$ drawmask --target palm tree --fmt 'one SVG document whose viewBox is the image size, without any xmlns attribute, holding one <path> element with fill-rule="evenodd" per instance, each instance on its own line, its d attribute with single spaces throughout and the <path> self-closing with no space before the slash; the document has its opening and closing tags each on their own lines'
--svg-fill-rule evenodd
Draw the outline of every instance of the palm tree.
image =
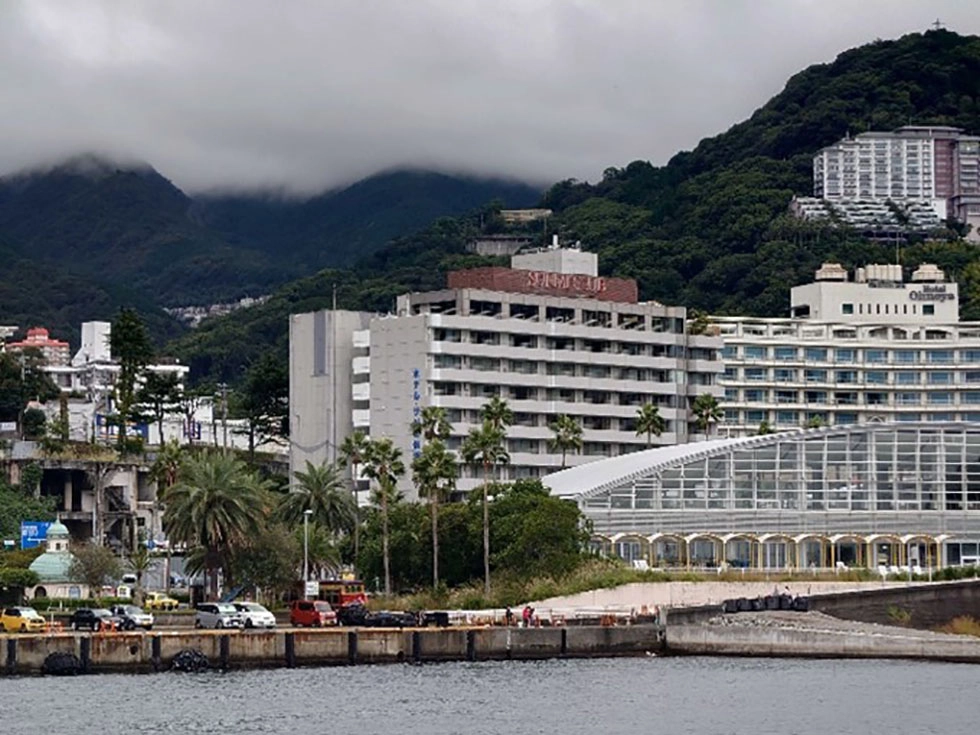
<svg viewBox="0 0 980 735">
<path fill-rule="evenodd" d="M 294 472 L 297 483 L 291 491 L 282 496 L 279 507 L 279 515 L 285 523 L 294 527 L 303 522 L 306 511 L 311 511 L 309 522 L 320 525 L 335 539 L 344 531 L 350 530 L 354 523 L 355 515 L 353 497 L 345 490 L 340 468 L 336 464 L 326 463 L 314 465 L 307 460 L 305 471 Z"/>
<path fill-rule="evenodd" d="M 412 422 L 411 429 L 413 435 L 420 435 L 428 442 L 436 439 L 447 440 L 453 428 L 447 419 L 446 411 L 443 407 L 435 406 L 427 406 L 422 409 L 419 418 Z"/>
<path fill-rule="evenodd" d="M 554 434 L 553 438 L 549 441 L 550 448 L 561 452 L 562 458 L 561 469 L 566 468 L 566 455 L 569 450 L 577 451 L 581 449 L 583 443 L 582 436 L 583 430 L 581 425 L 570 416 L 562 414 L 551 424 L 550 428 Z"/>
<path fill-rule="evenodd" d="M 360 526 L 359 511 L 359 504 L 357 496 L 358 469 L 365 463 L 370 442 L 364 432 L 357 430 L 345 438 L 339 450 L 342 458 L 351 467 L 352 480 L 351 491 L 354 502 L 354 561 L 356 569 L 359 554 L 359 530 Z"/>
<path fill-rule="evenodd" d="M 650 403 L 646 403 L 637 409 L 635 422 L 637 436 L 646 435 L 646 442 L 647 448 L 651 448 L 653 436 L 660 437 L 667 427 L 666 421 L 660 416 L 658 407 Z"/>
<path fill-rule="evenodd" d="M 461 448 L 462 457 L 468 464 L 482 465 L 484 472 L 483 495 L 483 539 L 484 553 L 485 595 L 490 596 L 490 574 L 489 560 L 490 552 L 488 491 L 491 467 L 497 464 L 504 464 L 510 460 L 505 445 L 505 434 L 503 428 L 497 428 L 486 419 L 481 427 L 471 429 Z"/>
<path fill-rule="evenodd" d="M 432 439 L 426 443 L 421 452 L 412 462 L 413 480 L 418 488 L 420 497 L 428 497 L 431 514 L 433 589 L 437 589 L 439 583 L 438 560 L 439 547 L 438 540 L 438 513 L 439 503 L 450 495 L 454 488 L 457 476 L 457 466 L 453 454 L 448 452 L 440 439 Z"/>
<path fill-rule="evenodd" d="M 158 451 L 154 462 L 150 470 L 150 477 L 156 484 L 156 498 L 153 506 L 154 526 L 156 526 L 156 516 L 165 504 L 168 491 L 177 483 L 186 455 L 185 451 L 175 438 L 163 444 Z M 150 536 L 155 538 L 156 528 L 152 528 Z"/>
<path fill-rule="evenodd" d="M 382 538 L 385 585 L 385 595 L 391 595 L 388 512 L 389 503 L 395 494 L 395 487 L 399 478 L 405 474 L 405 466 L 401 459 L 402 451 L 394 445 L 389 437 L 370 442 L 366 458 L 365 474 L 378 483 L 377 497 L 380 502 L 382 519 Z"/>
<path fill-rule="evenodd" d="M 257 479 L 247 468 L 245 464 L 232 455 L 213 453 L 201 454 L 185 461 L 179 481 L 168 492 L 168 504 L 163 519 L 168 535 L 172 540 L 201 548 L 204 554 L 203 567 L 207 572 L 210 586 L 209 593 L 213 600 L 218 596 L 217 572 L 219 568 L 227 569 L 230 552 L 258 532 L 270 507 L 266 483 Z"/>
<path fill-rule="evenodd" d="M 513 413 L 506 401 L 497 396 L 493 396 L 482 408 L 481 412 L 483 421 L 487 423 L 495 429 L 502 431 L 513 424 Z"/>
<path fill-rule="evenodd" d="M 692 403 L 692 410 L 695 416 L 695 423 L 698 429 L 707 436 L 710 432 L 711 424 L 715 423 L 722 418 L 723 412 L 719 405 L 717 398 L 710 394 L 705 393 L 697 396 Z"/>
<path fill-rule="evenodd" d="M 134 594 L 134 601 L 136 605 L 142 605 L 143 597 L 143 579 L 145 575 L 155 564 L 144 541 L 141 538 L 127 560 L 127 566 L 136 577 L 136 588 Z"/>
</svg>

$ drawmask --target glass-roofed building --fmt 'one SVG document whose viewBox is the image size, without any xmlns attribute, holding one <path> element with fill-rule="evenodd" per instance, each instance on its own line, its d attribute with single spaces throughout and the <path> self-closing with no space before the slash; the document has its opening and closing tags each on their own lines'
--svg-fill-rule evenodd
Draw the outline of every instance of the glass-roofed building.
<svg viewBox="0 0 980 735">
<path fill-rule="evenodd" d="M 866 567 L 892 572 L 980 563 L 980 423 L 922 422 L 829 427 L 749 437 L 727 438 L 647 450 L 582 465 L 543 478 L 554 494 L 577 502 L 593 526 L 593 545 L 602 552 L 662 567 L 740 567 L 782 569 Z"/>
</svg>

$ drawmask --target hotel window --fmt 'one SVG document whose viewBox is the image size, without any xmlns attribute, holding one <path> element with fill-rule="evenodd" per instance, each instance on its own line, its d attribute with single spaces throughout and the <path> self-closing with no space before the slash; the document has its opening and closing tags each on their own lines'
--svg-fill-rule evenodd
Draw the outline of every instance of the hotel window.
<svg viewBox="0 0 980 735">
<path fill-rule="evenodd" d="M 927 394 L 927 402 L 931 405 L 953 405 L 953 398 L 952 393 L 946 392 L 931 392 Z"/>
<path fill-rule="evenodd" d="M 901 406 L 920 405 L 921 403 L 921 397 L 919 393 L 898 393 L 896 396 L 896 404 Z"/>
<path fill-rule="evenodd" d="M 963 403 L 968 404 L 980 404 L 980 392 L 969 391 L 962 394 Z"/>
<path fill-rule="evenodd" d="M 921 383 L 920 373 L 915 371 L 911 371 L 909 372 L 901 372 L 897 373 L 897 385 L 917 385 Z"/>
<path fill-rule="evenodd" d="M 923 315 L 928 315 L 930 316 L 935 314 L 935 305 L 931 304 L 923 304 L 922 311 Z"/>
<path fill-rule="evenodd" d="M 777 368 L 774 371 L 774 377 L 776 382 L 794 382 L 797 378 L 797 372 L 795 369 Z"/>
<path fill-rule="evenodd" d="M 791 361 L 797 359 L 797 349 L 794 347 L 776 347 L 774 350 L 774 356 L 777 361 Z"/>
<path fill-rule="evenodd" d="M 880 385 L 887 384 L 887 373 L 882 371 L 870 371 L 865 374 L 865 383 L 871 385 Z"/>
<path fill-rule="evenodd" d="M 896 350 L 893 354 L 895 363 L 906 364 L 914 363 L 918 360 L 917 350 Z"/>
<path fill-rule="evenodd" d="M 921 414 L 917 413 L 899 413 L 896 417 L 897 421 L 902 422 L 917 422 L 921 421 Z"/>
<path fill-rule="evenodd" d="M 753 403 L 758 403 L 766 401 L 768 395 L 768 391 L 759 389 L 746 389 L 744 393 L 746 402 Z"/>
<path fill-rule="evenodd" d="M 848 425 L 857 423 L 857 414 L 853 413 L 837 413 L 835 417 L 835 425 Z"/>
<path fill-rule="evenodd" d="M 856 350 L 852 349 L 835 349 L 835 362 L 840 363 L 853 363 L 856 359 Z"/>
<path fill-rule="evenodd" d="M 827 391 L 805 391 L 805 402 L 809 404 L 823 404 L 827 403 Z"/>
<path fill-rule="evenodd" d="M 732 424 L 736 424 L 739 422 L 740 412 L 735 409 L 726 409 L 724 412 L 724 419 L 725 423 Z"/>
<path fill-rule="evenodd" d="M 766 419 L 766 412 L 761 410 L 751 410 L 745 412 L 747 424 L 758 424 Z"/>
<path fill-rule="evenodd" d="M 927 352 L 927 361 L 932 364 L 944 364 L 953 362 L 953 352 L 950 350 L 931 350 Z"/>
<path fill-rule="evenodd" d="M 928 372 L 927 377 L 928 383 L 932 385 L 946 385 L 952 383 L 952 374 L 948 372 Z"/>
<path fill-rule="evenodd" d="M 854 314 L 854 307 L 853 303 L 843 303 L 841 306 L 841 310 L 842 314 L 846 315 L 850 315 Z"/>
<path fill-rule="evenodd" d="M 733 402 L 738 401 L 738 394 L 739 392 L 737 388 L 725 388 L 725 401 L 729 401 Z"/>
<path fill-rule="evenodd" d="M 798 422 L 798 412 L 794 411 L 776 411 L 776 423 L 779 425 L 796 425 Z"/>
<path fill-rule="evenodd" d="M 804 371 L 805 382 L 827 382 L 827 370 L 820 370 L 808 369 Z"/>
<path fill-rule="evenodd" d="M 965 350 L 961 352 L 961 358 L 962 362 L 973 363 L 980 362 L 980 350 Z"/>
<path fill-rule="evenodd" d="M 805 349 L 805 358 L 807 362 L 826 362 L 827 358 L 827 349 L 823 348 L 814 348 L 810 347 Z"/>
<path fill-rule="evenodd" d="M 964 382 L 971 384 L 976 383 L 980 383 L 980 372 L 976 371 L 968 371 L 964 373 Z"/>
<path fill-rule="evenodd" d="M 766 358 L 766 349 L 765 347 L 750 345 L 746 345 L 744 348 L 744 355 L 745 359 L 760 360 Z"/>
<path fill-rule="evenodd" d="M 766 370 L 763 368 L 745 368 L 744 373 L 746 381 L 753 381 L 758 382 L 766 380 Z"/>
<path fill-rule="evenodd" d="M 885 350 L 879 349 L 870 349 L 865 351 L 865 361 L 868 363 L 883 363 L 887 362 L 887 354 Z"/>
<path fill-rule="evenodd" d="M 738 350 L 737 346 L 731 345 L 726 345 L 722 348 L 721 355 L 723 359 L 733 359 L 737 357 Z"/>
<path fill-rule="evenodd" d="M 835 377 L 837 383 L 852 384 L 858 382 L 858 375 L 857 371 L 837 371 Z"/>
<path fill-rule="evenodd" d="M 797 402 L 797 391 L 780 390 L 776 390 L 776 403 L 780 403 L 784 404 Z"/>
</svg>

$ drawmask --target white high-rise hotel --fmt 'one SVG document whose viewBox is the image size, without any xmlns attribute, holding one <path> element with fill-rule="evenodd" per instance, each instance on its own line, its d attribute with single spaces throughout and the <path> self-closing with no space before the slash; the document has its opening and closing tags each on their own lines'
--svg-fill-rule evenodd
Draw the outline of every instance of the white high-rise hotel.
<svg viewBox="0 0 980 735">
<path fill-rule="evenodd" d="M 791 289 L 791 318 L 712 317 L 723 339 L 725 419 L 720 433 L 734 436 L 755 433 L 764 420 L 776 431 L 810 424 L 841 425 L 873 422 L 980 421 L 980 322 L 958 322 L 958 289 L 936 266 L 921 265 L 906 283 L 900 266 L 874 265 L 858 269 L 853 281 L 839 264 L 825 264 L 816 274 L 816 282 Z"/>
<path fill-rule="evenodd" d="M 904 126 L 892 132 L 869 132 L 846 138 L 819 151 L 813 159 L 814 197 L 832 201 L 928 201 L 940 218 L 952 217 L 974 225 L 980 224 L 980 137 L 967 135 L 957 128 L 942 126 Z"/>
<path fill-rule="evenodd" d="M 394 315 L 329 310 L 291 316 L 290 328 L 291 465 L 335 460 L 339 443 L 356 428 L 375 438 L 390 436 L 408 464 L 421 445 L 409 427 L 424 406 L 443 406 L 454 429 L 448 447 L 456 450 L 470 430 L 480 423 L 480 408 L 494 395 L 506 399 L 516 419 L 508 432 L 509 464 L 504 479 L 542 476 L 561 468 L 561 455 L 548 443 L 553 434 L 549 426 L 559 415 L 570 415 L 583 426 L 583 449 L 566 457 L 569 465 L 645 449 L 646 439 L 635 434 L 636 408 L 648 402 L 657 406 L 668 427 L 656 445 L 682 443 L 692 439 L 690 401 L 706 392 L 720 398 L 721 340 L 716 336 L 687 334 L 685 308 L 638 301 L 635 280 L 598 277 L 596 255 L 576 250 L 554 248 L 512 257 L 512 268 L 481 268 L 450 273 L 447 290 L 401 295 Z M 463 492 L 479 484 L 480 471 L 464 466 L 458 486 Z M 415 495 L 409 472 L 399 487 L 409 498 Z"/>
</svg>

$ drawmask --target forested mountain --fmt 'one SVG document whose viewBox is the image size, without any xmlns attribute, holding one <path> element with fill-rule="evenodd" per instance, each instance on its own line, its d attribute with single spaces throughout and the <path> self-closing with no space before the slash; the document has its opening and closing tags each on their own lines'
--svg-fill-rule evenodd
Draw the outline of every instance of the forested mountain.
<svg viewBox="0 0 980 735">
<path fill-rule="evenodd" d="M 550 223 L 568 240 L 580 240 L 583 247 L 598 252 L 604 273 L 638 278 L 642 298 L 727 314 L 784 315 L 788 310 L 789 287 L 809 280 L 822 259 L 835 259 L 848 266 L 895 261 L 895 245 L 874 244 L 845 232 L 797 222 L 786 215 L 791 196 L 811 194 L 811 158 L 816 150 L 846 135 L 869 129 L 891 129 L 911 122 L 954 125 L 980 134 L 980 38 L 939 30 L 871 44 L 845 52 L 831 63 L 813 66 L 792 77 L 783 90 L 746 120 L 658 167 L 642 160 L 607 170 L 599 183 L 558 182 L 544 195 L 542 203 L 558 212 Z M 288 313 L 330 306 L 332 283 L 338 283 L 338 303 L 346 308 L 387 309 L 398 292 L 441 286 L 446 270 L 475 259 L 464 255 L 464 241 L 476 231 L 478 220 L 472 217 L 439 222 L 410 237 L 400 238 L 343 272 L 326 272 L 283 288 L 267 304 L 216 320 L 173 346 L 200 374 L 235 380 L 244 364 L 260 350 L 272 347 L 284 355 Z M 964 318 L 980 318 L 980 251 L 951 236 L 940 242 L 908 242 L 900 251 L 902 262 L 910 267 L 925 260 L 936 262 L 963 283 Z"/>
<path fill-rule="evenodd" d="M 266 293 L 291 279 L 311 275 L 324 266 L 345 267 L 399 235 L 419 229 L 440 216 L 462 214 L 495 198 L 515 207 L 533 204 L 541 191 L 522 183 L 413 171 L 396 171 L 379 174 L 342 189 L 303 200 L 260 195 L 188 196 L 148 165 L 119 164 L 93 156 L 80 156 L 48 170 L 23 173 L 0 179 L 0 242 L 8 261 L 0 272 L 0 323 L 48 323 L 59 336 L 68 337 L 80 318 L 109 318 L 121 303 L 138 306 L 148 317 L 158 338 L 173 334 L 180 326 L 168 322 L 159 306 L 205 304 Z"/>
</svg>

